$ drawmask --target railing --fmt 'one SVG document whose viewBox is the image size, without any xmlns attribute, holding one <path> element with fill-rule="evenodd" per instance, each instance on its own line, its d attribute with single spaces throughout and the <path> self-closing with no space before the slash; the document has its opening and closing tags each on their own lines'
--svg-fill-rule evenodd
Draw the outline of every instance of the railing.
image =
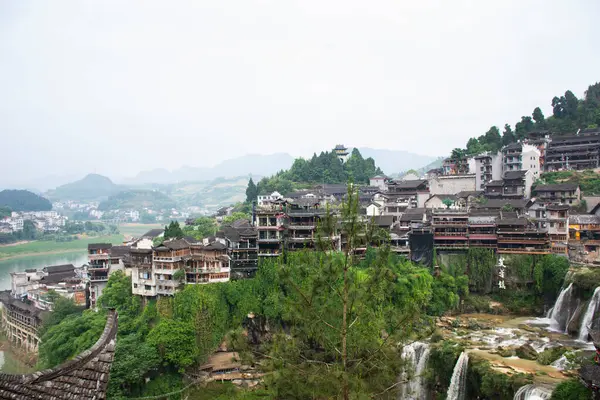
<svg viewBox="0 0 600 400">
<path fill-rule="evenodd" d="M 172 262 L 179 261 L 183 258 L 180 256 L 176 256 L 174 257 L 153 257 L 153 260 L 155 261 L 168 262 Z"/>
<path fill-rule="evenodd" d="M 110 259 L 110 254 L 106 253 L 102 253 L 104 254 L 88 254 L 88 258 L 90 261 L 93 260 L 106 260 Z"/>
<path fill-rule="evenodd" d="M 433 220 L 432 222 L 432 226 L 467 226 L 468 222 L 469 221 L 439 221 Z"/>
<path fill-rule="evenodd" d="M 276 243 L 281 241 L 281 239 L 279 238 L 259 238 L 258 241 L 260 243 Z"/>
<path fill-rule="evenodd" d="M 247 251 L 258 250 L 258 246 L 254 247 L 240 247 L 232 249 L 232 251 Z"/>
</svg>

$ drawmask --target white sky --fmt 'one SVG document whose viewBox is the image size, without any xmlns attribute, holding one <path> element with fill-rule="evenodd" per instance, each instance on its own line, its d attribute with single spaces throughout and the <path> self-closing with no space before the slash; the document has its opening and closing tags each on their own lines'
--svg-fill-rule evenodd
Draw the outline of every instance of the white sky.
<svg viewBox="0 0 600 400">
<path fill-rule="evenodd" d="M 0 172 L 22 180 L 39 175 L 96 172 L 115 177 L 135 175 L 139 170 L 161 167 L 172 169 L 182 165 L 203 166 L 248 153 L 288 152 L 293 155 L 307 155 L 341 143 L 354 147 L 401 149 L 427 155 L 445 155 L 454 147 L 463 146 L 469 137 L 484 133 L 491 125 L 513 124 L 540 104 L 547 116 L 551 114 L 550 99 L 570 88 L 580 97 L 588 85 L 600 80 L 600 32 L 597 27 L 600 5 L 598 0 L 410 1 L 299 0 L 155 1 L 98 0 L 48 1 L 5 0 L 0 2 L 0 125 L 1 139 Z"/>
</svg>

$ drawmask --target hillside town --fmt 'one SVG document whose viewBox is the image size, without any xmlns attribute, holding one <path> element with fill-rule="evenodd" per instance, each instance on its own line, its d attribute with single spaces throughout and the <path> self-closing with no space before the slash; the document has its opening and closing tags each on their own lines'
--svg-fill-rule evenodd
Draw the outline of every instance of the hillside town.
<svg viewBox="0 0 600 400">
<path fill-rule="evenodd" d="M 11 215 L 0 219 L 0 233 L 9 234 L 19 232 L 23 230 L 25 220 L 26 221 L 32 221 L 36 230 L 44 232 L 58 232 L 66 225 L 67 218 L 53 209 L 52 211 L 12 212 Z"/>
</svg>

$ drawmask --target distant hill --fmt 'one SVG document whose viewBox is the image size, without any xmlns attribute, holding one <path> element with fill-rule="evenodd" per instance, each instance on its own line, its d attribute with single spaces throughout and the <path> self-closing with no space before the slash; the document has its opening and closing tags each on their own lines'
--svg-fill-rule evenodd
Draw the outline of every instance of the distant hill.
<svg viewBox="0 0 600 400">
<path fill-rule="evenodd" d="M 100 201 L 106 199 L 110 196 L 117 193 L 123 189 L 123 187 L 115 184 L 107 177 L 96 174 L 89 174 L 77 181 L 60 186 L 53 190 L 47 192 L 47 196 L 51 199 L 56 200 L 95 201 Z"/>
<path fill-rule="evenodd" d="M 135 177 L 123 181 L 128 184 L 139 184 L 156 183 L 165 184 L 181 182 L 193 182 L 210 181 L 219 178 L 232 178 L 241 176 L 256 175 L 264 176 L 273 174 L 280 170 L 289 168 L 295 159 L 287 153 L 277 153 L 275 154 L 265 155 L 251 154 L 227 160 L 220 163 L 213 167 L 196 167 L 184 166 L 173 171 L 169 171 L 165 169 L 157 169 L 138 173 Z"/>
<path fill-rule="evenodd" d="M 52 209 L 52 205 L 49 200 L 36 194 L 26 190 L 4 190 L 0 192 L 0 207 L 7 207 L 14 211 L 48 211 Z"/>
<path fill-rule="evenodd" d="M 170 209 L 176 207 L 176 203 L 167 195 L 158 191 L 148 190 L 129 190 L 120 192 L 118 194 L 110 196 L 107 200 L 103 201 L 99 204 L 98 209 L 102 211 L 120 209 L 134 209 L 138 210 L 146 207 L 155 210 Z"/>
<path fill-rule="evenodd" d="M 362 155 L 366 158 L 370 157 L 374 159 L 377 165 L 382 169 L 385 174 L 392 175 L 411 169 L 418 169 L 423 167 L 430 163 L 434 162 L 438 157 L 422 155 L 417 154 L 401 150 L 396 150 L 365 148 L 362 147 L 358 149 Z"/>
</svg>

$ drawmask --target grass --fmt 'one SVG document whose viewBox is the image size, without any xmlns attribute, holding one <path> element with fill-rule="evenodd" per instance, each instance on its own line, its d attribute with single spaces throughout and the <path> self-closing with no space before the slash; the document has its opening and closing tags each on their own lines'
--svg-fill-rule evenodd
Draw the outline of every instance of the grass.
<svg viewBox="0 0 600 400">
<path fill-rule="evenodd" d="M 18 245 L 5 247 L 0 248 L 0 259 L 43 254 L 52 254 L 73 252 L 87 249 L 88 244 L 93 243 L 107 243 L 118 244 L 122 243 L 123 235 L 118 234 L 116 235 L 111 235 L 92 237 L 87 237 L 68 242 L 44 241 L 36 241 Z"/>
<path fill-rule="evenodd" d="M 124 235 L 130 235 L 128 236 L 138 237 L 142 235 L 152 229 L 164 228 L 165 224 L 156 223 L 152 224 L 132 223 L 126 223 L 118 225 L 119 232 Z"/>
</svg>

